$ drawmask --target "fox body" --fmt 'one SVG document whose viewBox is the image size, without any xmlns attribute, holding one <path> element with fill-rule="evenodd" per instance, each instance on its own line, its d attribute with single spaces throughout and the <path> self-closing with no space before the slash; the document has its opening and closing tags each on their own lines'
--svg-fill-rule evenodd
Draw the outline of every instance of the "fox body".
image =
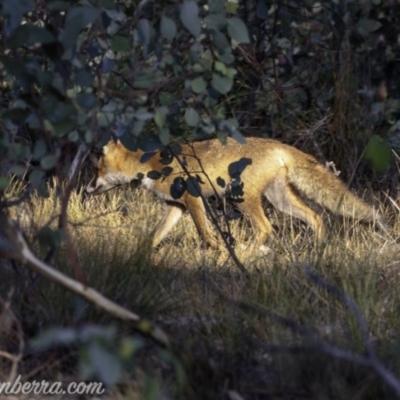
<svg viewBox="0 0 400 400">
<path fill-rule="evenodd" d="M 223 195 L 234 186 L 239 186 L 243 189 L 240 198 L 236 205 L 251 220 L 255 233 L 255 246 L 260 247 L 272 232 L 272 227 L 264 212 L 262 204 L 262 196 L 266 197 L 273 206 L 282 211 L 302 220 L 312 227 L 319 242 L 323 241 L 325 234 L 324 224 L 320 216 L 305 204 L 304 197 L 311 199 L 335 213 L 367 221 L 375 221 L 380 225 L 384 225 L 380 217 L 374 209 L 346 188 L 345 184 L 314 158 L 293 147 L 271 139 L 257 138 L 246 138 L 246 144 L 241 144 L 230 138 L 225 146 L 217 139 L 182 145 L 182 150 L 178 157 L 173 157 L 166 166 L 162 152 L 149 156 L 140 150 L 133 152 L 128 150 L 118 141 L 111 140 L 103 149 L 103 153 L 97 164 L 97 175 L 85 190 L 90 194 L 98 194 L 139 178 L 141 186 L 153 192 L 168 203 L 166 213 L 156 228 L 153 240 L 153 246 L 157 246 L 178 221 L 184 212 L 188 210 L 202 239 L 213 248 L 218 244 L 209 230 L 203 198 L 216 194 Z M 197 182 L 191 190 L 175 191 L 176 187 L 188 180 L 188 174 Z M 201 190 L 202 196 L 197 195 L 194 190 Z"/>
</svg>

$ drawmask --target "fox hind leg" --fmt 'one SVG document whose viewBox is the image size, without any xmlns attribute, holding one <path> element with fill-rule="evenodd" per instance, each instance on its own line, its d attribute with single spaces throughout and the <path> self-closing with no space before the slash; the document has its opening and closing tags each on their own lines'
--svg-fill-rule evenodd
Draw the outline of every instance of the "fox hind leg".
<svg viewBox="0 0 400 400">
<path fill-rule="evenodd" d="M 157 226 L 153 238 L 152 246 L 155 248 L 170 231 L 174 227 L 181 217 L 186 210 L 186 207 L 182 204 L 169 202 L 171 203 L 167 203 L 167 209 L 164 216 Z"/>
<path fill-rule="evenodd" d="M 319 243 L 323 242 L 325 235 L 324 225 L 321 217 L 307 206 L 299 195 L 290 185 L 283 174 L 276 177 L 267 187 L 264 192 L 265 195 L 272 204 L 275 207 L 279 210 L 303 221 L 307 224 L 311 226 L 315 233 Z"/>
<path fill-rule="evenodd" d="M 261 200 L 261 196 L 257 197 L 253 198 L 245 198 L 243 202 L 237 203 L 237 207 L 246 215 L 249 217 L 256 232 L 255 233 L 256 239 L 254 245 L 254 249 L 263 249 L 264 244 L 273 231 L 272 225 L 266 216 L 263 208 Z"/>
</svg>

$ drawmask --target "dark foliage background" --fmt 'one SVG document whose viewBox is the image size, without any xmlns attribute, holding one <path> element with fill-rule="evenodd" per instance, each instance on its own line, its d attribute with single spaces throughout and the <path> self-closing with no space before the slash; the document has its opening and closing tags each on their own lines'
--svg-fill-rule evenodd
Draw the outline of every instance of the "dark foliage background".
<svg viewBox="0 0 400 400">
<path fill-rule="evenodd" d="M 4 165 L 1 187 L 8 185 L 7 171 L 26 177 L 32 185 L 45 191 L 43 180 L 49 170 L 65 176 L 78 144 L 101 146 L 112 133 L 132 149 L 139 145 L 156 146 L 178 140 L 233 136 L 240 140 L 240 135 L 260 135 L 280 139 L 315 155 L 322 161 L 333 160 L 346 181 L 360 187 L 372 180 L 376 188 L 397 191 L 398 173 L 391 160 L 391 151 L 400 148 L 399 129 L 399 55 L 400 5 L 393 1 L 263 1 L 227 2 L 220 0 L 200 1 L 94 1 L 88 2 L 62 1 L 2 0 L 1 7 L 0 71 L 1 75 L 1 160 Z"/>
</svg>

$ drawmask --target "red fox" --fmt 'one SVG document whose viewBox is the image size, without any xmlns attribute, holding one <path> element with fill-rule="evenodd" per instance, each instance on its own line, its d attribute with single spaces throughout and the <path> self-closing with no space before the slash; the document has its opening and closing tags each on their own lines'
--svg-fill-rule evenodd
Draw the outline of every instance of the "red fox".
<svg viewBox="0 0 400 400">
<path fill-rule="evenodd" d="M 259 138 L 246 138 L 246 144 L 241 144 L 229 138 L 226 145 L 215 139 L 183 145 L 178 161 L 174 156 L 167 165 L 160 150 L 151 156 L 140 150 L 130 151 L 118 141 L 111 140 L 105 147 L 97 165 L 97 175 L 86 188 L 88 194 L 98 194 L 136 179 L 140 179 L 140 185 L 153 192 L 167 203 L 167 211 L 155 230 L 152 244 L 156 247 L 178 221 L 184 212 L 188 210 L 202 239 L 212 247 L 217 247 L 217 242 L 209 230 L 203 198 L 216 194 L 223 195 L 229 190 L 241 192 L 236 206 L 251 220 L 255 233 L 255 247 L 261 247 L 273 230 L 262 206 L 262 196 L 266 197 L 273 206 L 282 211 L 302 220 L 311 226 L 319 243 L 324 240 L 325 232 L 324 225 L 321 217 L 306 205 L 303 196 L 312 200 L 335 213 L 367 221 L 374 221 L 384 229 L 384 223 L 379 213 L 345 187 L 344 183 L 313 157 L 293 147 L 271 139 Z M 197 196 L 196 190 L 201 190 L 202 196 Z M 191 177 L 189 182 L 188 172 Z"/>
</svg>

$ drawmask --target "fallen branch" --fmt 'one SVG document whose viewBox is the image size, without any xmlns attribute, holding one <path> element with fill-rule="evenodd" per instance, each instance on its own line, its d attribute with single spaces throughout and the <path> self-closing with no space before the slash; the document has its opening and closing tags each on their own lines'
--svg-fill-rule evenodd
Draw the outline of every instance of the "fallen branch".
<svg viewBox="0 0 400 400">
<path fill-rule="evenodd" d="M 163 346 L 170 347 L 170 341 L 165 332 L 148 320 L 142 319 L 136 314 L 130 311 L 110 300 L 94 289 L 75 280 L 58 271 L 38 258 L 31 250 L 22 232 L 12 220 L 0 211 L 0 256 L 20 262 L 39 274 L 52 281 L 83 297 L 87 300 L 112 316 L 130 323 L 139 333 L 152 339 Z"/>
</svg>

